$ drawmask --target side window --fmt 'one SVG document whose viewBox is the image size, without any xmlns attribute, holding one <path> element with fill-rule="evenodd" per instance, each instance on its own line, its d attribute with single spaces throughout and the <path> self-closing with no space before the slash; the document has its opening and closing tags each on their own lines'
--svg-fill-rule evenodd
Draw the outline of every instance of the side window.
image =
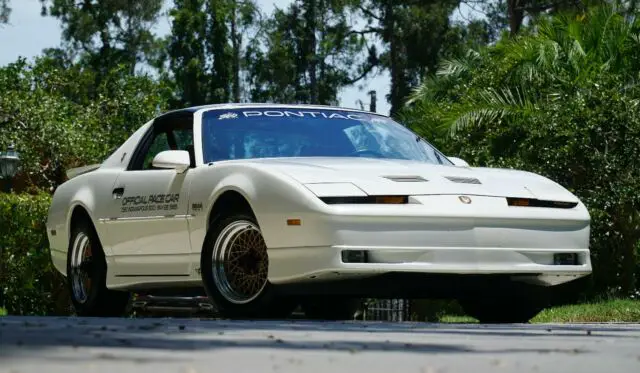
<svg viewBox="0 0 640 373">
<path fill-rule="evenodd" d="M 154 157 L 162 151 L 173 150 L 184 150 L 189 152 L 191 160 L 191 167 L 195 167 L 195 156 L 193 146 L 193 134 L 192 123 L 190 119 L 178 118 L 178 119 L 163 121 L 154 124 L 155 128 L 150 130 L 134 153 L 128 168 L 128 170 L 153 170 L 154 168 L 152 164 Z"/>
<path fill-rule="evenodd" d="M 193 146 L 193 132 L 191 128 L 187 129 L 177 129 L 172 132 L 175 137 L 176 144 L 178 150 L 189 150 L 189 146 Z"/>
<path fill-rule="evenodd" d="M 152 162 L 154 157 L 159 153 L 163 151 L 170 150 L 170 147 L 168 142 L 166 133 L 163 132 L 156 135 L 147 152 L 145 155 L 143 164 L 141 169 L 145 170 L 152 169 Z"/>
</svg>

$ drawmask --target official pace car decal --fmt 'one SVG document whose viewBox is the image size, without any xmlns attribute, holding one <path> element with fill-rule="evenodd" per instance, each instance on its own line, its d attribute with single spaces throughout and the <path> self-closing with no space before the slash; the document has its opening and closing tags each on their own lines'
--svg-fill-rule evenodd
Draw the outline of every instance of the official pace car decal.
<svg viewBox="0 0 640 373">
<path fill-rule="evenodd" d="M 160 211 L 178 210 L 178 203 L 180 194 L 175 194 L 160 194 L 142 195 L 123 197 L 122 202 L 121 211 L 122 213 L 133 212 Z"/>
<path fill-rule="evenodd" d="M 241 116 L 245 118 L 256 117 L 286 117 L 309 118 L 338 119 L 363 120 L 367 119 L 365 115 L 356 113 L 351 113 L 341 112 L 343 113 L 333 112 L 305 111 L 257 110 L 246 110 L 248 111 L 228 112 L 219 115 L 217 120 L 236 119 Z"/>
</svg>

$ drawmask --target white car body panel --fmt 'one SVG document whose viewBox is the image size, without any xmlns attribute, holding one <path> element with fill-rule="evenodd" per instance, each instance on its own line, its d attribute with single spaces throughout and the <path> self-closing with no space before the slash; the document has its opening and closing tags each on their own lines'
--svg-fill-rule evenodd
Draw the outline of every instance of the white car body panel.
<svg viewBox="0 0 640 373">
<path fill-rule="evenodd" d="M 259 107 L 292 108 L 288 105 L 215 105 L 199 108 L 194 114 L 193 140 L 196 166 L 181 173 L 173 169 L 125 171 L 136 146 L 153 124 L 149 121 L 137 131 L 98 168 L 72 178 L 56 190 L 49 213 L 47 227 L 53 262 L 58 271 L 65 274 L 72 212 L 80 205 L 88 213 L 102 243 L 108 263 L 107 286 L 112 289 L 200 285 L 200 256 L 214 202 L 225 192 L 237 192 L 246 199 L 256 216 L 269 251 L 269 280 L 274 284 L 300 283 L 354 277 L 366 277 L 389 272 L 477 274 L 530 274 L 529 281 L 553 286 L 591 273 L 589 249 L 590 219 L 588 211 L 578 198 L 556 183 L 536 174 L 513 170 L 433 165 L 413 161 L 359 158 L 285 158 L 234 160 L 203 164 L 201 129 L 202 113 L 209 110 Z M 326 205 L 319 196 L 410 195 L 409 205 Z M 507 206 L 506 196 L 578 203 L 576 207 L 568 209 Z M 369 250 L 371 263 L 342 263 L 340 252 L 344 249 Z M 554 265 L 553 254 L 562 252 L 578 253 L 581 259 L 580 265 Z M 173 205 L 170 210 L 142 208 L 153 194 L 156 206 Z M 394 181 L 384 177 L 420 177 L 427 181 Z M 112 190 L 126 184 L 122 198 L 114 198 Z M 302 226 L 289 226 L 286 219 L 301 219 Z M 297 109 L 332 109 L 318 106 L 296 106 Z M 459 196 L 469 196 L 471 204 L 461 203 Z"/>
</svg>

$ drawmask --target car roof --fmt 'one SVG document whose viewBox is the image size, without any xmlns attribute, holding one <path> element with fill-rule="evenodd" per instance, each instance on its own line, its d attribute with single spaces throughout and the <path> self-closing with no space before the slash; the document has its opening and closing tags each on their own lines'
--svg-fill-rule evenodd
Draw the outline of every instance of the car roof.
<svg viewBox="0 0 640 373">
<path fill-rule="evenodd" d="M 163 113 L 158 116 L 158 118 L 182 114 L 192 114 L 201 110 L 225 109 L 229 110 L 243 108 L 254 108 L 258 107 L 265 108 L 317 109 L 325 109 L 338 110 L 362 113 L 371 114 L 387 117 L 389 117 L 385 115 L 368 111 L 350 108 L 346 108 L 337 106 L 323 105 L 295 104 L 258 103 L 226 103 L 224 104 L 212 104 L 188 107 L 174 110 Z"/>
</svg>

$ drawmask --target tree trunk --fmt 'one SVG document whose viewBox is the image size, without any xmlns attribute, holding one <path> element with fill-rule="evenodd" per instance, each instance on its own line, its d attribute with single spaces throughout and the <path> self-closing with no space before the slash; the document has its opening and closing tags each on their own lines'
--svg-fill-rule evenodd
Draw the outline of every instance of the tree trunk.
<svg viewBox="0 0 640 373">
<path fill-rule="evenodd" d="M 307 58 L 309 62 L 309 99 L 311 104 L 317 104 L 318 102 L 317 67 L 316 35 L 317 29 L 317 6 L 318 8 L 317 0 L 307 0 L 307 8 L 306 12 L 307 24 Z"/>
<path fill-rule="evenodd" d="M 389 0 L 386 5 L 384 19 L 384 31 L 386 35 L 385 39 L 389 42 L 389 56 L 390 64 L 391 86 L 390 99 L 391 103 L 390 116 L 396 114 L 401 108 L 403 104 L 403 100 L 407 92 L 403 58 L 401 54 L 401 42 L 398 38 L 396 32 L 396 21 L 394 11 L 394 6 L 393 1 Z"/>
<path fill-rule="evenodd" d="M 208 35 L 209 53 L 213 59 L 213 64 L 211 74 L 211 81 L 209 95 L 209 101 L 212 103 L 222 103 L 229 101 L 231 84 L 233 79 L 229 63 L 231 59 L 226 49 L 229 35 L 227 27 L 228 15 L 225 11 L 224 6 L 217 0 L 210 0 L 208 10 L 211 27 Z"/>
<path fill-rule="evenodd" d="M 237 0 L 232 0 L 231 27 L 231 32 L 233 55 L 232 65 L 233 73 L 232 71 L 233 77 L 232 93 L 234 102 L 240 102 L 240 57 L 241 39 L 242 35 L 237 32 Z"/>
<path fill-rule="evenodd" d="M 524 17 L 524 0 L 507 0 L 507 13 L 509 22 L 510 30 L 510 36 L 512 37 L 516 36 L 520 29 L 522 25 Z"/>
</svg>

